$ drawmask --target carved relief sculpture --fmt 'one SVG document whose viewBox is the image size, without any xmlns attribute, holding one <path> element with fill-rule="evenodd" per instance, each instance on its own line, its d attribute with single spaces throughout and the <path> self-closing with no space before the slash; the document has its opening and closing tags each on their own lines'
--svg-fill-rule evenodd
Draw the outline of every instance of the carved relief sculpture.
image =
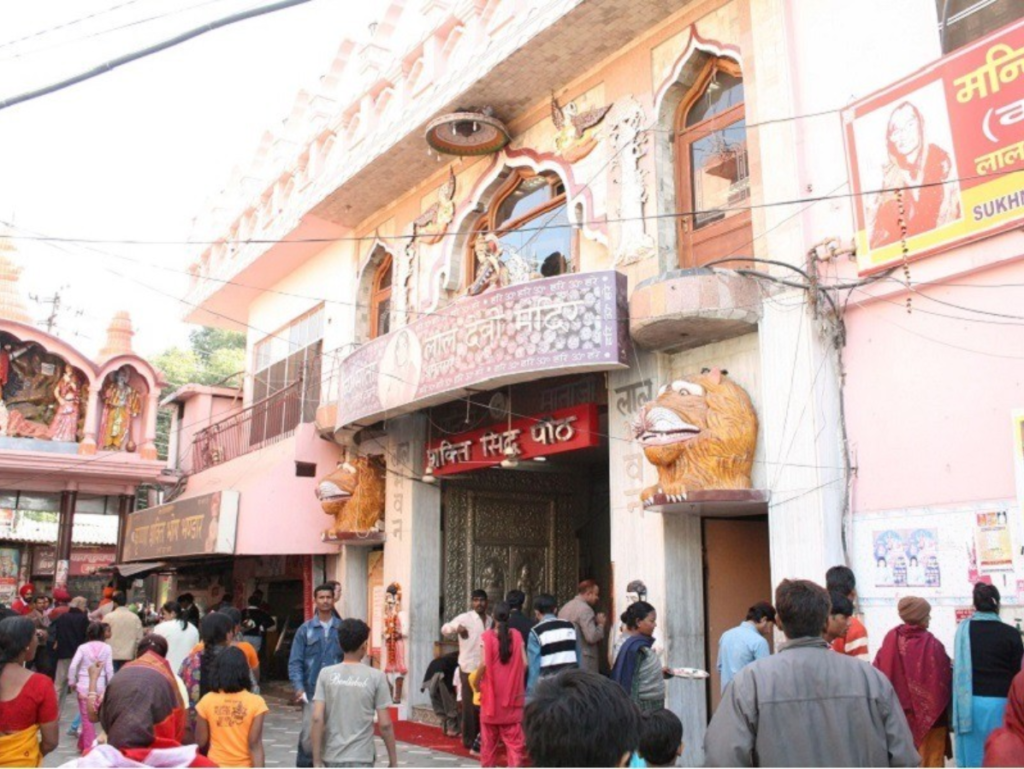
<svg viewBox="0 0 1024 769">
<path fill-rule="evenodd" d="M 382 462 L 374 458 L 357 457 L 344 462 L 319 482 L 316 494 L 325 513 L 334 517 L 334 525 L 322 534 L 322 539 L 336 538 L 340 533 L 347 532 L 365 533 L 379 530 L 383 523 L 385 506 L 385 468 Z"/>
<path fill-rule="evenodd" d="M 57 410 L 50 427 L 50 436 L 53 441 L 76 442 L 77 438 L 81 396 L 79 383 L 71 367 L 65 366 L 63 374 L 53 393 L 57 403 Z"/>
<path fill-rule="evenodd" d="M 619 266 L 631 264 L 653 255 L 655 251 L 654 239 L 645 231 L 644 207 L 648 197 L 646 185 L 647 172 L 640 167 L 641 159 L 645 156 L 648 137 L 643 108 L 632 96 L 614 104 L 610 118 L 614 166 L 618 172 L 616 181 L 619 187 L 619 199 L 617 213 L 620 220 L 619 242 L 615 254 L 615 264 Z"/>
<path fill-rule="evenodd" d="M 104 406 L 99 438 L 99 451 L 134 451 L 134 443 L 131 438 L 132 423 L 141 413 L 141 398 L 137 390 L 129 384 L 131 368 L 124 366 L 116 372 L 113 380 L 106 387 L 101 395 Z"/>
<path fill-rule="evenodd" d="M 422 236 L 429 245 L 438 242 L 455 216 L 456 177 L 450 167 L 448 180 L 442 185 L 438 192 L 438 200 L 414 221 L 414 237 Z"/>
<path fill-rule="evenodd" d="M 758 420 L 749 396 L 722 371 L 705 369 L 699 376 L 677 380 L 661 388 L 657 398 L 642 408 L 633 424 L 635 437 L 643 447 L 647 460 L 657 468 L 659 484 L 644 490 L 640 495 L 647 505 L 656 494 L 665 494 L 673 501 L 682 501 L 688 493 L 701 490 L 735 490 L 751 488 L 751 473 L 758 431 Z"/>
<path fill-rule="evenodd" d="M 569 102 L 565 107 L 561 107 L 554 95 L 552 95 L 551 106 L 553 122 L 557 131 L 555 142 L 556 151 L 569 163 L 575 163 L 589 155 L 599 141 L 592 135 L 591 129 L 601 123 L 611 107 L 606 106 L 579 113 L 575 102 Z"/>
</svg>

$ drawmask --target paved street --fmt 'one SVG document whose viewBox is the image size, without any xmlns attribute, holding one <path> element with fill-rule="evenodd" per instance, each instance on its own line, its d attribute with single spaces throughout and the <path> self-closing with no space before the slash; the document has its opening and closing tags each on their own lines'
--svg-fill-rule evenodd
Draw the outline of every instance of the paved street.
<svg viewBox="0 0 1024 769">
<path fill-rule="evenodd" d="M 301 711 L 274 697 L 267 697 L 271 710 L 264 724 L 264 743 L 267 767 L 283 767 L 294 766 L 296 747 L 301 718 Z M 442 752 L 431 750 L 399 742 L 399 765 L 415 767 L 450 767 L 479 766 L 478 762 Z M 61 718 L 61 741 L 58 750 L 46 757 L 43 766 L 50 767 L 59 766 L 77 756 L 76 739 L 66 735 L 65 731 L 76 713 L 76 706 L 69 697 Z M 387 766 L 387 755 L 383 744 L 378 737 L 377 744 L 378 766 Z"/>
</svg>

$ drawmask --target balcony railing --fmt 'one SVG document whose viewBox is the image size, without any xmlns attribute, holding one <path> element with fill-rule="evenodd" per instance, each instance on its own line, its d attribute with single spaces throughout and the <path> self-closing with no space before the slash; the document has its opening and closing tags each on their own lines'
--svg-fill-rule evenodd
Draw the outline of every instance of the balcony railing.
<svg viewBox="0 0 1024 769">
<path fill-rule="evenodd" d="M 300 380 L 243 410 L 196 433 L 192 441 L 191 474 L 197 473 L 273 444 L 292 435 L 300 423 L 312 420 L 319 401 L 319 379 L 314 386 L 306 385 Z"/>
</svg>

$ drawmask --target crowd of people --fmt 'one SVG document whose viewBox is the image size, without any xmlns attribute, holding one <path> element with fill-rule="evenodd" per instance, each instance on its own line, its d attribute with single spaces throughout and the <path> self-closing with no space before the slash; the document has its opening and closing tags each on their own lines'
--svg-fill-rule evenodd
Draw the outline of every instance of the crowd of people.
<svg viewBox="0 0 1024 769">
<path fill-rule="evenodd" d="M 26 584 L 10 607 L 0 611 L 0 766 L 40 766 L 44 756 L 56 749 L 60 736 L 59 717 L 69 694 L 77 699 L 78 713 L 68 730 L 87 766 L 159 765 L 164 766 L 263 766 L 262 723 L 268 707 L 259 693 L 259 646 L 273 621 L 261 607 L 261 595 L 253 595 L 244 614 L 225 599 L 201 618 L 191 594 L 163 604 L 158 623 L 146 629 L 141 612 L 128 608 L 125 592 L 107 587 L 102 603 L 90 613 L 86 598 L 55 589 L 50 607 Z"/>
<path fill-rule="evenodd" d="M 957 627 L 952 658 L 929 629 L 932 608 L 925 599 L 908 595 L 897 603 L 901 624 L 889 631 L 871 660 L 867 630 L 855 613 L 856 583 L 852 570 L 840 565 L 828 571 L 824 587 L 808 580 L 782 580 L 773 601 L 754 603 L 743 621 L 717 639 L 721 700 L 710 721 L 703 743 L 705 766 L 941 766 L 954 755 L 959 766 L 1024 766 L 1024 645 L 1019 631 L 999 620 L 999 589 L 983 582 L 974 587 L 974 612 Z M 188 599 L 164 604 L 160 622 L 146 634 L 138 615 L 126 609 L 124 593 L 115 590 L 103 614 L 87 613 L 84 600 L 58 593 L 44 633 L 38 603 L 30 593 L 0 621 L 0 766 L 36 766 L 59 745 L 61 706 L 68 693 L 77 697 L 80 724 L 77 728 L 81 766 L 264 766 L 263 727 L 268 705 L 259 692 L 259 658 L 251 642 L 253 617 L 224 602 L 199 619 Z M 442 633 L 457 639 L 458 651 L 436 659 L 423 679 L 448 734 L 458 735 L 484 766 L 675 766 L 684 749 L 681 715 L 667 707 L 667 679 L 707 677 L 701 670 L 666 668 L 656 636 L 658 614 L 642 593 L 627 605 L 614 640 L 599 606 L 600 587 L 587 580 L 560 610 L 554 595 L 536 594 L 528 616 L 523 592 L 513 590 L 492 608 L 486 591 L 473 591 L 469 609 L 441 626 Z M 298 628 L 289 654 L 288 677 L 303 713 L 296 766 L 373 766 L 377 760 L 375 734 L 382 738 L 390 767 L 398 764 L 391 686 L 384 671 L 367 664 L 371 630 L 362 619 L 339 617 L 335 607 L 339 585 L 328 583 L 315 588 L 315 614 Z M 45 644 L 55 662 L 51 676 L 35 667 Z M 770 643 L 777 629 L 787 639 L 773 655 Z"/>
</svg>

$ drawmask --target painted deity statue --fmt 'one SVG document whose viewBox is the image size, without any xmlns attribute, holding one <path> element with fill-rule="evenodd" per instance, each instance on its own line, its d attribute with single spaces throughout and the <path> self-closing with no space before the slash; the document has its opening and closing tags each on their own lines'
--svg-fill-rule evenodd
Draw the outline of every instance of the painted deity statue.
<svg viewBox="0 0 1024 769">
<path fill-rule="evenodd" d="M 386 653 L 385 672 L 392 683 L 395 702 L 401 701 L 402 696 L 402 689 L 401 680 L 408 673 L 405 658 L 405 639 L 404 626 L 405 614 L 401 607 L 401 586 L 396 582 L 389 585 L 386 590 L 384 597 L 384 621 L 383 642 Z"/>
<path fill-rule="evenodd" d="M 474 244 L 474 253 L 478 262 L 477 271 L 477 277 L 467 289 L 467 294 L 471 296 L 479 295 L 491 288 L 500 288 L 509 284 L 508 272 L 502 261 L 502 255 L 503 251 L 501 243 L 492 232 L 477 238 Z"/>
<path fill-rule="evenodd" d="M 104 412 L 101 424 L 99 450 L 114 451 L 132 450 L 131 431 L 132 421 L 141 414 L 141 396 L 129 383 L 129 368 L 123 367 L 117 371 L 113 382 L 109 383 L 102 393 Z"/>
<path fill-rule="evenodd" d="M 81 395 L 80 386 L 70 366 L 65 366 L 63 374 L 53 392 L 56 403 L 56 413 L 50 425 L 50 432 L 51 440 L 56 441 L 75 442 L 77 437 Z"/>
</svg>

